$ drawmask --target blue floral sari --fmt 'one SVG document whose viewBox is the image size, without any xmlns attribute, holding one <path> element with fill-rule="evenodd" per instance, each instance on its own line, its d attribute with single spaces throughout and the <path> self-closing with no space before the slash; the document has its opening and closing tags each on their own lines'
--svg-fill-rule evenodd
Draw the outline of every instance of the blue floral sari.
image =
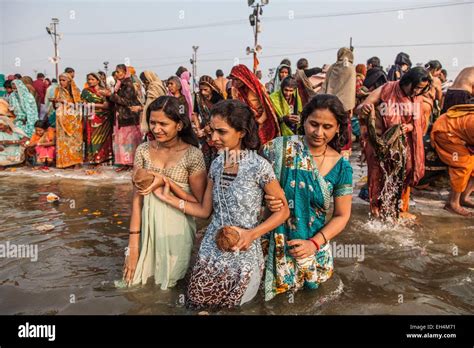
<svg viewBox="0 0 474 348">
<path fill-rule="evenodd" d="M 270 300 L 279 293 L 294 292 L 304 287 L 315 289 L 323 282 L 330 278 L 333 272 L 333 259 L 329 242 L 322 246 L 319 252 L 307 258 L 297 260 L 290 255 L 286 241 L 300 239 L 306 240 L 312 237 L 325 226 L 327 213 L 330 207 L 331 197 L 338 197 L 352 194 L 352 169 L 347 159 L 341 158 L 326 176 L 320 175 L 303 137 L 296 135 L 288 137 L 279 137 L 267 143 L 263 149 L 263 155 L 272 163 L 275 174 L 285 192 L 291 214 L 287 222 L 268 234 L 268 253 L 266 262 L 265 281 L 265 300 Z"/>
</svg>

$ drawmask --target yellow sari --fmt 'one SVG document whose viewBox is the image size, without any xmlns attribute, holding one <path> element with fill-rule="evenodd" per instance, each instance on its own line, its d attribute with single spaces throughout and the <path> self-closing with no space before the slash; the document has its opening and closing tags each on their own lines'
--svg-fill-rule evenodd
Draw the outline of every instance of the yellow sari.
<svg viewBox="0 0 474 348">
<path fill-rule="evenodd" d="M 60 77 L 66 77 L 70 83 L 69 88 L 57 87 L 55 93 L 55 99 L 57 99 L 56 120 L 57 137 L 56 144 L 56 168 L 66 168 L 74 165 L 83 163 L 83 131 L 82 108 L 80 92 L 71 77 L 67 74 L 61 74 Z"/>
</svg>

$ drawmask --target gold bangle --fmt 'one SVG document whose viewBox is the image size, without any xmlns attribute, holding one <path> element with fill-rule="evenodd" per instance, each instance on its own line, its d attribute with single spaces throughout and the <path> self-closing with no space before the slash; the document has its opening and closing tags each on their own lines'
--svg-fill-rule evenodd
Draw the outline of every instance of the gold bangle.
<svg viewBox="0 0 474 348">
<path fill-rule="evenodd" d="M 139 234 L 142 232 L 139 230 L 137 231 L 130 231 L 129 234 Z"/>
</svg>

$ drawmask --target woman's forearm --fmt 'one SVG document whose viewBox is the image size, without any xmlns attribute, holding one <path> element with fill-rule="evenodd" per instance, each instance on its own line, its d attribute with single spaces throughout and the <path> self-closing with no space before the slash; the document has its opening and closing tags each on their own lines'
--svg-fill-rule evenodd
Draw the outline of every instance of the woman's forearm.
<svg viewBox="0 0 474 348">
<path fill-rule="evenodd" d="M 178 198 L 179 197 L 171 197 L 165 202 L 175 208 L 180 210 L 187 215 L 205 219 L 209 218 L 212 212 L 212 201 L 209 205 L 205 198 L 202 203 L 196 202 L 198 203 L 190 202 L 186 201 Z M 180 205 L 180 200 L 182 202 Z"/>
<path fill-rule="evenodd" d="M 132 207 L 132 211 L 130 223 L 130 231 L 141 231 L 141 216 L 142 204 L 143 198 L 137 194 L 135 188 L 133 194 Z M 139 238 L 139 234 L 130 234 L 129 246 L 138 245 Z"/>
<path fill-rule="evenodd" d="M 279 211 L 271 214 L 270 217 L 256 227 L 251 230 L 254 239 L 258 238 L 272 230 L 273 230 L 285 222 L 289 218 L 290 214 L 289 210 L 288 205 L 285 204 Z"/>
<path fill-rule="evenodd" d="M 197 203 L 198 201 L 194 196 L 193 194 L 187 192 L 180 186 L 176 183 L 174 181 L 170 180 L 170 189 L 173 194 L 177 197 L 183 200 L 194 203 Z"/>
<path fill-rule="evenodd" d="M 324 236 L 328 241 L 334 238 L 342 232 L 346 226 L 350 216 L 339 215 L 341 216 L 333 216 L 327 224 L 319 231 L 316 234 L 313 238 L 317 238 L 319 245 L 325 244 Z M 324 237 L 320 234 L 323 233 Z"/>
</svg>

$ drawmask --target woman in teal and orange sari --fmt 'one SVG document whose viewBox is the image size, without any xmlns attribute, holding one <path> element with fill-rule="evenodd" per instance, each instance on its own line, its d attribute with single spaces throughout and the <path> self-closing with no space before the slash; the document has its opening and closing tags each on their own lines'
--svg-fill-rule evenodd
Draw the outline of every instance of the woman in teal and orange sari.
<svg viewBox="0 0 474 348">
<path fill-rule="evenodd" d="M 285 193 L 290 210 L 290 217 L 287 222 L 268 234 L 268 256 L 266 261 L 265 282 L 265 300 L 270 300 L 278 294 L 286 292 L 295 292 L 303 288 L 317 289 L 319 284 L 329 279 L 333 273 L 333 259 L 329 241 L 343 231 L 350 217 L 352 197 L 352 169 L 348 161 L 340 155 L 340 150 L 347 141 L 347 115 L 341 102 L 336 96 L 321 94 L 312 98 L 302 111 L 303 135 L 298 135 L 276 138 L 265 145 L 262 151 L 264 156 L 271 162 L 276 175 Z M 281 201 L 266 195 L 267 205 L 272 212 L 278 211 Z M 334 211 L 331 218 L 326 223 L 326 218 L 332 198 L 334 202 Z"/>
<path fill-rule="evenodd" d="M 87 76 L 87 86 L 82 92 L 81 96 L 84 101 L 89 104 L 86 126 L 86 158 L 87 162 L 93 165 L 97 165 L 104 162 L 111 161 L 113 157 L 112 140 L 113 127 L 112 122 L 112 117 L 107 100 L 105 96 L 105 87 L 100 85 L 100 77 L 95 73 L 89 73 Z"/>
<path fill-rule="evenodd" d="M 298 92 L 297 83 L 293 77 L 287 76 L 281 83 L 281 88 L 270 95 L 270 99 L 279 120 L 281 132 L 283 136 L 289 136 L 299 134 L 300 122 L 300 115 L 302 111 L 302 102 Z"/>
</svg>

